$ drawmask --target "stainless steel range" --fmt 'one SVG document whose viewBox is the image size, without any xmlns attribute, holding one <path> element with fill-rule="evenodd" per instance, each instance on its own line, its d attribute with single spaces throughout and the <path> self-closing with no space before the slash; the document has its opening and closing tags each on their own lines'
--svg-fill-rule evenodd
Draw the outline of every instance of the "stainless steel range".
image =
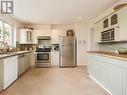
<svg viewBox="0 0 127 95">
<path fill-rule="evenodd" d="M 38 41 L 42 42 L 40 43 L 39 43 L 37 47 L 35 59 L 36 65 L 36 67 L 51 67 L 51 50 L 50 39 L 49 38 L 51 37 L 47 37 L 41 36 L 43 37 L 39 37 Z"/>
<path fill-rule="evenodd" d="M 36 67 L 51 67 L 51 52 L 49 51 L 44 52 L 46 51 L 42 52 L 36 52 L 36 57 L 35 55 L 36 59 Z"/>
</svg>

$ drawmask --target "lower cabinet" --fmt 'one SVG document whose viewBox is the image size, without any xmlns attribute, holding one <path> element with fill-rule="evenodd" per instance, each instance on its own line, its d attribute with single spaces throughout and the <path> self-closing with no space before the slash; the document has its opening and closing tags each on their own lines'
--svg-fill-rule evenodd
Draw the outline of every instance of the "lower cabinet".
<svg viewBox="0 0 127 95">
<path fill-rule="evenodd" d="M 122 61 L 119 62 L 119 59 L 118 62 L 114 58 L 114 62 L 113 60 L 111 61 L 106 61 L 108 60 L 103 57 L 98 57 L 100 56 L 90 54 L 88 58 L 88 63 L 87 68 L 90 75 L 94 78 L 100 83 L 114 95 L 127 95 L 127 69 L 123 67 L 122 67 L 121 63 L 122 64 Z M 126 63 L 127 65 L 127 62 L 125 62 L 123 62 L 124 66 L 125 64 Z M 116 64 L 112 64 L 115 62 L 116 62 Z M 119 64 L 120 62 L 120 65 L 117 65 L 117 63 Z"/>
<path fill-rule="evenodd" d="M 51 61 L 52 65 L 57 65 L 58 67 L 59 63 L 59 51 L 52 51 L 51 54 Z"/>
<path fill-rule="evenodd" d="M 26 70 L 30 68 L 31 62 L 31 53 L 26 53 L 24 54 L 20 54 L 18 57 L 18 76 L 21 76 Z"/>
</svg>

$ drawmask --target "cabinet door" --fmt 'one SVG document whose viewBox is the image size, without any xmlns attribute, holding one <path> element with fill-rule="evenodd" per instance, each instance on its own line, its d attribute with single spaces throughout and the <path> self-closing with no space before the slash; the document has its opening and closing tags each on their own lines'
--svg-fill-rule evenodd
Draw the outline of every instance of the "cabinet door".
<svg viewBox="0 0 127 95">
<path fill-rule="evenodd" d="M 32 43 L 32 31 L 29 29 L 20 29 L 19 32 L 19 43 L 21 44 Z"/>
<path fill-rule="evenodd" d="M 101 33 L 103 28 L 102 24 L 103 25 L 102 21 L 100 21 L 96 23 L 94 29 L 94 41 L 96 42 L 100 42 L 101 40 Z"/>
<path fill-rule="evenodd" d="M 24 66 L 24 73 L 27 69 L 28 67 L 28 57 L 27 53 L 25 54 L 24 55 L 24 64 L 23 62 Z"/>
<path fill-rule="evenodd" d="M 27 41 L 27 34 L 26 29 L 20 29 L 19 32 L 19 43 L 26 43 Z"/>
<path fill-rule="evenodd" d="M 32 37 L 32 42 L 35 44 L 39 43 L 37 41 L 37 37 L 39 33 L 37 32 L 39 31 L 33 30 Z"/>
<path fill-rule="evenodd" d="M 99 81 L 100 79 L 100 65 L 101 63 L 97 60 L 94 59 L 94 57 L 90 57 L 89 55 L 88 59 L 88 63 L 87 68 L 91 76 L 92 76 L 97 80 Z"/>
<path fill-rule="evenodd" d="M 51 54 L 51 61 L 52 65 L 59 65 L 59 51 L 52 51 Z"/>
<path fill-rule="evenodd" d="M 122 68 L 120 68 L 116 66 L 111 65 L 110 68 L 109 72 L 110 70 L 109 76 L 110 74 L 109 78 L 110 77 L 109 85 L 111 89 L 111 91 L 113 94 L 114 95 L 123 95 L 123 72 Z"/>
<path fill-rule="evenodd" d="M 28 69 L 31 65 L 31 57 L 32 57 L 30 52 L 29 54 L 28 52 Z"/>
<path fill-rule="evenodd" d="M 51 35 L 51 43 L 54 44 L 58 44 L 59 42 L 59 32 L 61 31 L 56 30 L 52 30 Z"/>
<path fill-rule="evenodd" d="M 110 79 L 109 73 L 110 75 L 109 67 L 110 69 L 110 66 L 104 62 L 101 61 L 101 69 L 100 67 L 101 71 L 101 76 L 100 74 L 101 78 L 101 81 L 99 82 L 103 83 L 101 84 L 107 88 L 109 88 L 109 79 L 110 81 L 109 77 Z"/>
<path fill-rule="evenodd" d="M 25 58 L 23 54 L 21 58 L 21 64 L 20 62 L 21 68 L 21 76 L 25 71 L 25 60 L 24 62 Z"/>
<path fill-rule="evenodd" d="M 127 7 L 124 8 L 119 11 L 119 40 L 123 41 L 121 40 L 127 40 Z"/>
<path fill-rule="evenodd" d="M 18 61 L 18 76 L 22 75 L 21 74 L 21 58 L 19 54 Z"/>
</svg>

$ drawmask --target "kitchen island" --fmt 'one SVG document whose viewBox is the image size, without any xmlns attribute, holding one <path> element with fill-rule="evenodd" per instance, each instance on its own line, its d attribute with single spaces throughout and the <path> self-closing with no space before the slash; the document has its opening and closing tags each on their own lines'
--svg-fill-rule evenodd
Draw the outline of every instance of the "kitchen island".
<svg viewBox="0 0 127 95">
<path fill-rule="evenodd" d="M 118 54 L 110 52 L 98 51 L 89 51 L 88 54 L 88 62 L 87 69 L 90 77 L 93 79 L 106 90 L 111 94 L 114 95 L 127 95 L 127 54 Z"/>
</svg>

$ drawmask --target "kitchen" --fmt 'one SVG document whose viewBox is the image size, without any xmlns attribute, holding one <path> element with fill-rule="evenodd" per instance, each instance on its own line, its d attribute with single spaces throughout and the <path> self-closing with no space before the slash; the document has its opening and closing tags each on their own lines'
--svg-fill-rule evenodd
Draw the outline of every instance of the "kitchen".
<svg viewBox="0 0 127 95">
<path fill-rule="evenodd" d="M 127 24 L 126 18 L 127 16 L 127 4 L 126 0 L 107 0 L 101 1 L 97 0 L 93 1 L 86 1 L 82 0 L 76 1 L 69 1 L 69 2 L 62 0 L 61 1 L 55 0 L 54 2 L 50 1 L 38 1 L 33 0 L 29 1 L 21 0 L 23 1 L 18 1 L 14 0 L 14 11 L 15 11 L 13 15 L 7 14 L 6 15 L 1 13 L 0 20 L 0 58 L 0 95 L 38 95 L 42 94 L 47 95 L 53 94 L 54 95 L 65 94 L 70 95 L 127 95 L 126 74 L 127 42 L 126 30 L 127 30 L 126 24 Z M 37 10 L 41 8 L 38 12 Z"/>
</svg>

